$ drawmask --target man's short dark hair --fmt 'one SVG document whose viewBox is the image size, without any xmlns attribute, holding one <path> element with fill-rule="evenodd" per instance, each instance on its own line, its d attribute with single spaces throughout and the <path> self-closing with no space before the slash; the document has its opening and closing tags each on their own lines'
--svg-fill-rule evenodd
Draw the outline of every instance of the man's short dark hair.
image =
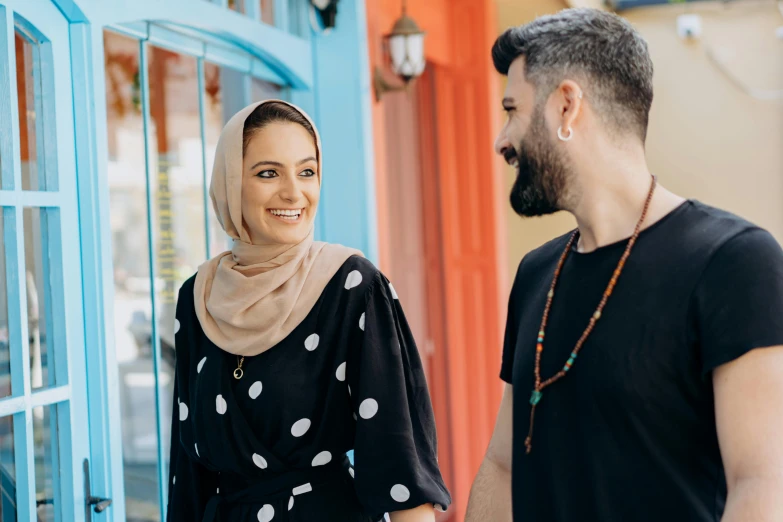
<svg viewBox="0 0 783 522">
<path fill-rule="evenodd" d="M 527 24 L 509 29 L 497 39 L 492 49 L 493 62 L 498 72 L 507 76 L 511 62 L 524 55 L 526 79 L 536 87 L 537 103 L 545 99 L 563 80 L 570 79 L 584 83 L 585 94 L 605 122 L 617 133 L 632 132 L 645 142 L 649 115 L 653 97 L 653 67 L 646 42 L 628 21 L 612 13 L 588 8 L 565 9 L 557 14 L 540 17 Z"/>
</svg>

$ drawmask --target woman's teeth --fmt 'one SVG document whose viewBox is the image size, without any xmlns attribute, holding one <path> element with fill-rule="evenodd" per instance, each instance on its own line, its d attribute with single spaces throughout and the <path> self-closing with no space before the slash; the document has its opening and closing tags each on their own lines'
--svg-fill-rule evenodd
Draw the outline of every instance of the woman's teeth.
<svg viewBox="0 0 783 522">
<path fill-rule="evenodd" d="M 297 220 L 300 216 L 302 211 L 301 210 L 269 210 L 272 214 L 283 219 L 293 221 Z"/>
</svg>

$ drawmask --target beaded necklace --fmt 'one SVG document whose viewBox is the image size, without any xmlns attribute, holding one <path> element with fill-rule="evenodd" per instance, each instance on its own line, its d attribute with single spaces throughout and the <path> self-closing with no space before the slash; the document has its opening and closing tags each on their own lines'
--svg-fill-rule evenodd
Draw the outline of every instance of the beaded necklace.
<svg viewBox="0 0 783 522">
<path fill-rule="evenodd" d="M 647 215 L 652 197 L 657 184 L 657 178 L 653 175 L 650 189 L 640 218 L 632 235 L 597 308 L 562 369 L 552 377 L 542 382 L 540 368 L 540 363 L 543 351 L 546 327 L 560 273 L 568 255 L 579 234 L 578 230 L 573 233 L 560 258 L 547 296 L 547 300 L 537 340 L 534 372 L 535 382 L 530 399 L 531 408 L 529 432 L 525 442 L 527 455 L 532 451 L 532 443 L 533 427 L 536 407 L 542 397 L 544 389 L 564 377 L 574 364 L 581 349 L 600 318 L 603 310 L 616 285 L 617 281 L 634 246 L 640 234 L 642 225 Z"/>
</svg>

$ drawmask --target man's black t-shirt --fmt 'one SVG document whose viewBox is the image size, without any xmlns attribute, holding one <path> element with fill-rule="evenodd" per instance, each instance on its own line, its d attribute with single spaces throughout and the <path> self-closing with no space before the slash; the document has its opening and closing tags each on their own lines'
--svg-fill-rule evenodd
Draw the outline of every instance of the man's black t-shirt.
<svg viewBox="0 0 783 522">
<path fill-rule="evenodd" d="M 769 233 L 733 215 L 690 200 L 641 233 L 601 317 L 567 376 L 544 390 L 536 411 L 531 454 L 526 455 L 524 441 L 529 429 L 535 346 L 546 298 L 557 262 L 568 240 L 567 234 L 528 254 L 521 262 L 511 294 L 501 376 L 514 389 L 513 504 L 515 522 L 719 522 L 726 501 L 726 484 L 717 437 L 711 371 L 753 349 L 783 344 L 783 251 Z M 627 244 L 627 240 L 583 254 L 572 250 L 567 258 L 557 286 L 548 324 L 541 363 L 543 381 L 560 370 L 586 327 Z"/>
</svg>

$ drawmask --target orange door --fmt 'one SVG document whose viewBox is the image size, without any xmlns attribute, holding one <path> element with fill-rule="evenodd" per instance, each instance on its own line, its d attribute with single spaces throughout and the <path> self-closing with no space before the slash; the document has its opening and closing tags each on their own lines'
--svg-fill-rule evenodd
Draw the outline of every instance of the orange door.
<svg viewBox="0 0 783 522">
<path fill-rule="evenodd" d="M 439 463 L 455 504 L 443 521 L 464 521 L 470 488 L 491 436 L 502 389 L 499 372 L 506 297 L 502 212 L 506 198 L 500 194 L 501 174 L 492 147 L 499 110 L 499 91 L 489 52 L 495 33 L 494 5 L 492 0 L 424 0 L 410 5 L 409 14 L 428 32 L 429 60 L 425 75 L 417 80 L 410 94 L 386 93 L 374 111 L 377 195 L 381 268 L 390 276 L 403 302 L 425 363 L 438 431 Z M 368 3 L 368 29 L 373 64 L 381 64 L 381 53 L 372 51 L 380 32 L 389 29 L 394 21 L 379 4 Z"/>
<path fill-rule="evenodd" d="M 387 252 L 385 269 L 405 306 L 406 315 L 418 345 L 425 368 L 438 430 L 439 463 L 447 485 L 451 490 L 455 482 L 454 463 L 451 441 L 446 332 L 444 301 L 443 232 L 439 217 L 440 197 L 432 72 L 428 70 L 409 93 L 390 94 L 384 101 L 385 138 L 387 179 L 386 183 L 385 204 L 388 211 L 388 227 L 385 231 Z M 448 516 L 439 515 L 439 520 L 455 520 L 450 512 Z"/>
</svg>

